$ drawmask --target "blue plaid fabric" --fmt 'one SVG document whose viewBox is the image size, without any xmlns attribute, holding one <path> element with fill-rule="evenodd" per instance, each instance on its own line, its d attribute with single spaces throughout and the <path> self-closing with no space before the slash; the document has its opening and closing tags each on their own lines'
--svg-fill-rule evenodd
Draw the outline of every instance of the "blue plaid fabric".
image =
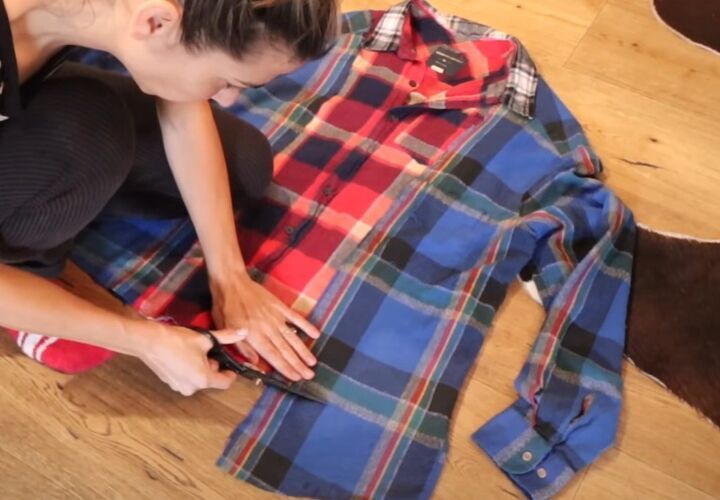
<svg viewBox="0 0 720 500">
<path fill-rule="evenodd" d="M 340 102 L 364 103 L 385 123 L 411 123 L 416 134 L 398 134 L 389 142 L 390 127 L 377 128 L 366 138 L 379 144 L 374 157 L 389 164 L 400 149 L 416 167 L 401 189 L 394 185 L 390 206 L 349 250 L 330 262 L 334 274 L 308 316 L 324 333 L 312 348 L 319 360 L 315 379 L 304 383 L 304 389 L 327 402 L 322 404 L 268 388 L 231 437 L 218 463 L 224 470 L 259 487 L 287 494 L 323 498 L 430 498 L 446 457 L 450 422 L 455 403 L 511 281 L 521 274 L 534 278 L 548 316 L 515 383 L 519 399 L 480 428 L 471 438 L 528 497 L 549 498 L 614 442 L 621 403 L 621 368 L 635 229 L 631 213 L 597 177 L 602 168 L 577 121 L 544 81 L 519 41 L 488 27 L 457 18 L 442 16 L 423 0 L 407 0 L 387 12 L 356 12 L 346 15 L 346 33 L 327 56 L 261 89 L 250 90 L 233 110 L 267 132 L 279 155 L 303 155 L 302 161 L 322 172 L 334 153 L 295 146 L 338 133 L 348 113 L 332 113 Z M 194 235 L 186 222 L 101 221 L 85 232 L 75 252 L 76 261 L 130 304 L 141 304 L 149 289 L 164 288 L 165 303 L 194 303 L 208 308 L 209 295 L 201 279 L 188 279 L 179 260 L 196 261 Z M 401 83 L 440 44 L 467 51 L 471 41 L 480 52 L 467 52 L 472 63 L 504 46 L 497 41 L 510 43 L 505 66 L 485 79 L 482 96 L 455 107 L 449 92 L 426 106 L 404 106 L 416 91 Z M 241 219 L 241 227 L 277 221 L 277 195 L 256 220 Z M 354 163 L 353 175 L 367 167 L 368 155 Z M 275 193 L 291 191 L 289 185 L 277 184 Z M 307 84 L 317 90 L 311 96 L 302 90 Z"/>
</svg>

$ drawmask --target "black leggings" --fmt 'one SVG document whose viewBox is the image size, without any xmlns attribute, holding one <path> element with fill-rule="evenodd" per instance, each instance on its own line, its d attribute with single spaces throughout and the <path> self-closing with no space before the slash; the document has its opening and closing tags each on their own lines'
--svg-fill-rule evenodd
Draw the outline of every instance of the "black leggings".
<svg viewBox="0 0 720 500">
<path fill-rule="evenodd" d="M 143 94 L 129 77 L 74 63 L 65 63 L 58 71 L 27 95 L 25 109 L 21 115 L 0 124 L 0 263 L 10 264 L 47 277 L 60 275 L 75 236 L 99 215 L 153 218 L 185 217 L 187 213 L 165 155 L 153 97 Z M 255 128 L 233 116 L 214 107 L 213 111 L 225 153 L 235 209 L 261 197 L 270 182 L 272 174 L 272 154 L 267 139 Z"/>
</svg>

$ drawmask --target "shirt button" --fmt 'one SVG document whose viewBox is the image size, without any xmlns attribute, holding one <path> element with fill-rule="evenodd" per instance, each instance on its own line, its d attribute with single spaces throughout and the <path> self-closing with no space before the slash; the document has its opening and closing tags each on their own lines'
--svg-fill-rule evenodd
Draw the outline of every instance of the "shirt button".
<svg viewBox="0 0 720 500">
<path fill-rule="evenodd" d="M 291 235 L 294 233 L 295 229 L 294 227 L 290 226 L 286 226 L 285 229 L 286 234 Z"/>
<path fill-rule="evenodd" d="M 522 455 L 522 457 L 523 461 L 528 462 L 531 460 L 532 460 L 533 455 L 532 454 L 530 451 L 525 451 Z"/>
<path fill-rule="evenodd" d="M 537 474 L 540 479 L 544 479 L 547 477 L 547 473 L 546 469 L 542 468 L 540 468 L 537 470 Z"/>
<path fill-rule="evenodd" d="M 408 82 L 410 86 L 414 88 L 418 86 L 418 85 L 417 81 L 413 80 L 411 80 Z"/>
</svg>

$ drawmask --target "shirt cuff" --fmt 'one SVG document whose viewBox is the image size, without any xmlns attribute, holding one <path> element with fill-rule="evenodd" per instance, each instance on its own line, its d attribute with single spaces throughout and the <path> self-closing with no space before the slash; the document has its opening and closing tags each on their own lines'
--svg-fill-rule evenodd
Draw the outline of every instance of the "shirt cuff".
<svg viewBox="0 0 720 500">
<path fill-rule="evenodd" d="M 496 464 L 528 498 L 539 499 L 550 498 L 565 486 L 583 465 L 579 460 L 573 460 L 573 452 L 563 443 L 553 445 L 536 431 L 528 417 L 531 413 L 531 406 L 525 400 L 519 400 L 489 421 L 472 436 L 473 441 L 482 448 Z"/>
</svg>

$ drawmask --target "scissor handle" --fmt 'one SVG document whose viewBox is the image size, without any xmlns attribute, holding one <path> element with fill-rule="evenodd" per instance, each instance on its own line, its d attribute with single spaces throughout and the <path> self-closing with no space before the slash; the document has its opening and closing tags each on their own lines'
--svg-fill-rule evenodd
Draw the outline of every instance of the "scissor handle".
<svg viewBox="0 0 720 500">
<path fill-rule="evenodd" d="M 304 398 L 320 402 L 324 401 L 307 392 L 300 389 L 300 384 L 296 382 L 291 382 L 280 375 L 279 373 L 267 374 L 254 369 L 238 361 L 229 354 L 224 347 L 210 330 L 197 327 L 190 327 L 191 329 L 208 337 L 211 341 L 213 345 L 208 352 L 208 357 L 215 359 L 218 363 L 221 370 L 228 370 L 233 371 L 253 381 L 260 381 L 265 384 L 274 386 L 283 390 L 300 396 Z"/>
<path fill-rule="evenodd" d="M 212 343 L 212 346 L 208 352 L 208 357 L 216 360 L 218 363 L 221 370 L 230 370 L 238 373 L 250 378 L 256 379 L 257 377 L 251 374 L 255 371 L 236 360 L 228 353 L 224 347 L 210 330 L 198 327 L 190 327 L 195 331 L 204 335 L 210 339 Z"/>
</svg>

